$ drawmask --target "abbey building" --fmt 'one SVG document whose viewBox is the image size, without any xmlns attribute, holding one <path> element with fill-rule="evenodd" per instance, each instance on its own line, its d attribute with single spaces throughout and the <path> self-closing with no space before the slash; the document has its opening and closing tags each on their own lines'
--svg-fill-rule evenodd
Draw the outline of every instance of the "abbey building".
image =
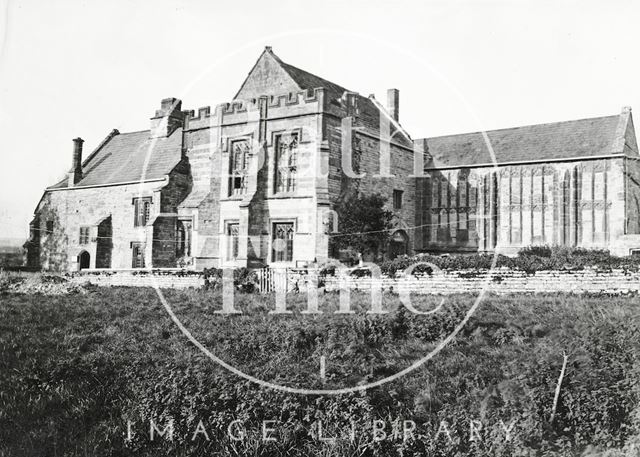
<svg viewBox="0 0 640 457">
<path fill-rule="evenodd" d="M 229 104 L 183 111 L 180 99 L 163 99 L 147 130 L 128 133 L 113 131 L 84 159 L 83 140 L 75 138 L 71 168 L 65 179 L 46 189 L 36 209 L 27 246 L 28 265 L 47 270 L 107 269 L 248 266 L 306 266 L 335 256 L 330 241 L 339 226 L 338 203 L 359 194 L 382 194 L 394 216 L 388 243 L 372 255 L 391 257 L 419 252 L 515 252 L 522 247 L 539 244 L 603 248 L 621 256 L 640 251 L 640 161 L 630 109 L 613 116 L 435 138 L 412 139 L 399 122 L 399 91 L 390 88 L 384 105 L 372 96 L 366 97 L 281 61 L 267 46 Z"/>
</svg>

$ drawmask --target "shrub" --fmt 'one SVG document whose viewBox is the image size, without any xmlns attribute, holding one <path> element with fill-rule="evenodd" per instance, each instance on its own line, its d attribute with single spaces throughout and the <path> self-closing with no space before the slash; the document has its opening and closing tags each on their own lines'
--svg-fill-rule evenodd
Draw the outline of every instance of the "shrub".
<svg viewBox="0 0 640 457">
<path fill-rule="evenodd" d="M 489 269 L 495 263 L 496 269 L 501 267 L 533 273 L 537 271 L 569 269 L 583 269 L 588 267 L 602 269 L 623 268 L 636 271 L 640 268 L 640 257 L 619 257 L 613 256 L 607 251 L 578 248 L 539 246 L 533 246 L 522 249 L 516 257 L 509 257 L 499 254 L 495 256 L 491 254 L 454 254 L 443 256 L 420 254 L 412 257 L 404 256 L 382 262 L 380 266 L 383 273 L 392 276 L 418 262 L 428 262 L 443 270 L 482 270 Z M 414 270 L 414 274 L 425 273 L 429 274 L 427 266 L 419 266 Z"/>
<path fill-rule="evenodd" d="M 91 288 L 85 285 L 81 285 L 62 276 L 58 275 L 35 273 L 22 273 L 2 272 L 0 275 L 0 293 L 31 294 L 54 295 L 64 295 L 68 294 L 85 293 Z"/>
<path fill-rule="evenodd" d="M 233 269 L 234 285 L 238 290 L 249 293 L 254 292 L 256 288 L 257 281 L 257 277 L 255 272 L 245 267 Z M 204 283 L 203 288 L 207 290 L 217 290 L 222 288 L 223 269 L 220 269 L 212 267 L 203 270 Z"/>
<path fill-rule="evenodd" d="M 520 257 L 532 256 L 539 257 L 543 257 L 548 258 L 552 256 L 552 251 L 551 247 L 547 246 L 530 246 L 520 250 L 518 253 L 519 258 Z"/>
<path fill-rule="evenodd" d="M 378 194 L 367 195 L 363 194 L 356 194 L 340 201 L 336 208 L 338 215 L 338 228 L 340 233 L 330 237 L 331 252 L 336 252 L 341 249 L 352 249 L 357 252 L 377 254 L 386 243 L 389 237 L 392 226 L 393 213 L 385 208 L 386 198 Z"/>
</svg>

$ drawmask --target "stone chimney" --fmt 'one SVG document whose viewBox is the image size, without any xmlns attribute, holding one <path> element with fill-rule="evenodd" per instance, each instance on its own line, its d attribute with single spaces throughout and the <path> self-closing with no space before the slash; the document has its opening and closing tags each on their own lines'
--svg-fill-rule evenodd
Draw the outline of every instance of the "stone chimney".
<svg viewBox="0 0 640 457">
<path fill-rule="evenodd" d="M 169 136 L 178 128 L 183 127 L 184 115 L 181 110 L 181 100 L 174 98 L 166 98 L 161 101 L 161 108 L 155 112 L 155 116 L 151 118 L 150 131 L 150 138 L 160 138 Z"/>
<path fill-rule="evenodd" d="M 399 90 L 394 88 L 395 89 L 388 89 L 387 94 L 387 109 L 391 116 L 395 121 L 399 121 Z"/>
<path fill-rule="evenodd" d="M 69 173 L 68 178 L 68 186 L 72 187 L 78 183 L 82 178 L 82 154 L 83 144 L 84 140 L 79 137 L 74 139 L 73 138 L 74 146 L 72 160 L 72 167 Z"/>
</svg>

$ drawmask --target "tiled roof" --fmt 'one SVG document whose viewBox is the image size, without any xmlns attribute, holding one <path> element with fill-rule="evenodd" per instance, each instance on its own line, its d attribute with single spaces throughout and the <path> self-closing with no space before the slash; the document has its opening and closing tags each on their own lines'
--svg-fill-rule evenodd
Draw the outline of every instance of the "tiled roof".
<svg viewBox="0 0 640 457">
<path fill-rule="evenodd" d="M 334 100 L 341 98 L 344 92 L 349 90 L 337 84 L 281 61 L 280 59 L 276 57 L 280 64 L 301 88 L 306 90 L 321 87 L 325 88 L 328 92 L 329 98 Z M 358 94 L 359 117 L 362 123 L 372 131 L 378 133 L 380 128 L 380 119 L 381 111 L 387 110 L 383 106 L 375 103 L 369 98 Z M 409 147 L 413 147 L 411 140 L 405 132 L 394 135 L 394 141 Z"/>
<path fill-rule="evenodd" d="M 299 86 L 302 90 L 307 90 L 321 87 L 327 89 L 330 98 L 340 98 L 347 89 L 337 84 L 286 63 L 281 61 L 278 57 L 274 55 L 282 67 Z"/>
<path fill-rule="evenodd" d="M 309 90 L 317 88 L 324 88 L 326 91 L 326 95 L 330 102 L 337 103 L 342 97 L 345 92 L 351 92 L 356 93 L 340 85 L 284 62 L 272 51 L 269 46 L 256 62 L 256 67 L 261 60 L 267 56 L 271 56 L 293 81 L 297 85 L 300 90 Z M 374 133 L 379 132 L 381 111 L 387 111 L 384 107 L 374 102 L 369 98 L 358 94 L 358 100 L 359 116 L 360 122 Z M 404 145 L 407 147 L 412 147 L 412 141 L 405 132 L 394 135 L 394 141 Z"/>
<path fill-rule="evenodd" d="M 486 133 L 495 154 L 496 163 L 586 157 L 610 154 L 616 152 L 614 147 L 621 115 L 610 116 L 554 123 L 542 124 L 488 131 Z M 481 131 L 464 134 L 427 138 L 429 153 L 434 159 L 433 167 L 474 165 L 494 163 Z"/>
<path fill-rule="evenodd" d="M 190 193 L 179 205 L 180 208 L 191 208 L 198 207 L 203 200 L 208 196 L 211 191 L 209 188 L 196 188 L 194 187 Z"/>
<path fill-rule="evenodd" d="M 75 186 L 103 185 L 116 183 L 129 182 L 162 178 L 170 172 L 181 160 L 182 129 L 177 129 L 169 137 L 150 139 L 150 131 L 145 131 L 117 134 L 109 140 L 95 153 L 90 155 L 83 164 L 83 177 Z M 67 187 L 67 178 L 49 188 L 53 189 Z"/>
</svg>

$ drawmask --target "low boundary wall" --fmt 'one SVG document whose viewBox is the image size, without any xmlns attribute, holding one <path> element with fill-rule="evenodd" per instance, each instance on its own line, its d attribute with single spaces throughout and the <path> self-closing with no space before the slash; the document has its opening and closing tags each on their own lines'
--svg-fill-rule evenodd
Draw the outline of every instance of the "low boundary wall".
<svg viewBox="0 0 640 457">
<path fill-rule="evenodd" d="M 204 276 L 196 272 L 166 271 L 155 270 L 150 272 L 142 270 L 107 270 L 103 271 L 92 270 L 75 274 L 69 278 L 76 283 L 89 283 L 100 286 L 158 287 L 163 288 L 198 288 L 204 286 L 205 282 Z"/>
<path fill-rule="evenodd" d="M 477 293 L 485 289 L 489 292 L 501 294 L 518 293 L 597 293 L 620 294 L 640 292 L 640 271 L 632 271 L 620 269 L 610 270 L 583 269 L 577 270 L 539 271 L 535 273 L 504 269 L 489 270 L 437 271 L 430 275 L 426 274 L 392 278 L 384 276 L 378 278 L 349 276 L 345 275 L 319 277 L 313 273 L 304 270 L 288 269 L 279 271 L 278 275 L 268 275 L 280 278 L 272 287 L 264 290 L 304 291 L 311 284 L 316 284 L 328 291 L 337 291 L 344 286 L 354 290 L 363 290 L 370 291 L 372 287 L 394 292 L 407 291 L 412 293 L 431 294 Z M 115 270 L 116 271 L 92 271 L 72 275 L 71 280 L 80 283 L 88 282 L 100 286 L 122 286 L 176 288 L 202 287 L 205 283 L 203 275 L 195 272 Z"/>
<path fill-rule="evenodd" d="M 369 290 L 373 287 L 380 287 L 384 290 L 405 291 L 416 293 L 441 295 L 459 293 L 477 293 L 483 290 L 499 294 L 520 293 L 611 293 L 615 294 L 640 292 L 640 272 L 632 272 L 624 270 L 600 271 L 588 269 L 582 270 L 540 271 L 533 273 L 503 269 L 489 271 L 441 271 L 428 275 L 389 278 L 385 277 L 377 278 L 330 277 L 325 280 L 325 290 L 338 290 L 342 287 Z"/>
</svg>

